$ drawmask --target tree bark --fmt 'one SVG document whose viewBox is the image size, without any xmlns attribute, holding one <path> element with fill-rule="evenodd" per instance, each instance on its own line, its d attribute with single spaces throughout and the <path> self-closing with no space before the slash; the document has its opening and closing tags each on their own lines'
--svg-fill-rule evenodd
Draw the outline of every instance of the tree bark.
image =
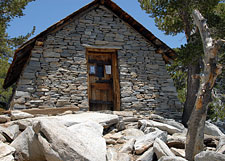
<svg viewBox="0 0 225 161">
<path fill-rule="evenodd" d="M 197 94 L 199 87 L 200 83 L 200 79 L 195 76 L 200 74 L 200 64 L 198 60 L 196 63 L 189 64 L 188 66 L 188 70 L 187 87 L 187 91 L 186 100 L 184 106 L 184 108 L 182 116 L 182 124 L 186 127 L 187 127 L 187 123 L 191 115 L 192 111 L 194 107 L 197 96 L 196 94 Z"/>
<path fill-rule="evenodd" d="M 187 93 L 183 111 L 182 118 L 182 124 L 186 127 L 187 127 L 187 123 L 189 119 L 191 114 L 196 100 L 198 89 L 199 89 L 200 81 L 199 79 L 194 76 L 199 75 L 200 71 L 200 65 L 199 60 L 194 60 L 188 65 L 187 84 Z M 191 34 L 191 23 L 189 19 L 189 14 L 185 9 L 181 8 L 180 8 L 179 12 L 184 23 L 184 29 L 187 42 L 192 42 L 193 44 L 196 40 L 195 41 L 195 36 L 192 37 Z M 184 4 L 182 5 L 187 6 L 189 5 L 189 1 L 183 1 Z"/>
<path fill-rule="evenodd" d="M 216 79 L 219 74 L 221 74 L 222 69 L 222 65 L 217 65 L 217 59 L 216 61 L 218 49 L 217 42 L 211 38 L 206 21 L 203 16 L 202 16 L 198 10 L 194 10 L 193 15 L 194 21 L 198 28 L 202 38 L 204 53 L 204 57 L 203 61 L 204 65 L 204 70 L 200 77 L 201 79 L 201 84 L 198 93 L 194 108 L 192 112 L 191 116 L 188 122 L 188 131 L 187 136 L 185 154 L 186 152 L 186 159 L 189 161 L 194 161 L 194 156 L 203 150 L 204 130 L 205 122 L 207 113 L 208 105 L 208 104 L 211 100 L 211 93 Z"/>
</svg>

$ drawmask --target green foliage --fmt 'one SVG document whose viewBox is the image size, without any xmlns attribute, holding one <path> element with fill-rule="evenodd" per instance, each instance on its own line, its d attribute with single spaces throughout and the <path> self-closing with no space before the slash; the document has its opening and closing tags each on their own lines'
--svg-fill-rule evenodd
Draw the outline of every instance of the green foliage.
<svg viewBox="0 0 225 161">
<path fill-rule="evenodd" d="M 225 107 L 222 103 L 220 99 L 214 97 L 213 100 L 214 98 L 213 103 L 212 101 L 209 105 L 208 118 L 215 122 L 215 121 L 222 120 L 220 121 L 225 121 Z M 223 97 L 225 100 L 225 95 Z"/>
<path fill-rule="evenodd" d="M 16 38 L 9 38 L 7 33 L 6 32 L 8 25 L 9 27 L 9 22 L 16 17 L 20 17 L 24 15 L 23 12 L 23 11 L 28 3 L 35 0 L 2 0 L 4 1 L 0 1 L 0 52 L 2 56 L 8 57 L 12 56 L 13 52 L 12 49 L 16 48 L 17 47 L 31 36 L 34 32 L 35 28 L 33 29 L 31 33 L 29 33 L 25 36 L 20 36 Z"/>
<path fill-rule="evenodd" d="M 225 36 L 225 26 L 224 28 L 225 20 L 225 3 L 219 3 L 213 10 L 209 15 L 207 21 L 209 25 L 210 31 L 214 38 L 216 39 L 223 38 L 224 40 Z"/>
<path fill-rule="evenodd" d="M 174 82 L 174 84 L 177 90 L 178 94 L 178 98 L 182 104 L 183 103 L 184 103 L 186 99 L 187 78 L 187 67 L 182 63 L 185 63 L 181 60 L 183 60 L 182 56 L 184 51 L 182 49 L 176 48 L 178 49 L 174 49 L 177 54 L 178 55 L 176 59 L 172 64 L 168 64 L 167 66 L 167 70 L 169 73 Z"/>
<path fill-rule="evenodd" d="M 165 31 L 166 34 L 175 35 L 178 33 L 183 32 L 184 28 L 184 26 L 181 18 L 177 11 L 177 8 L 179 8 L 179 6 L 183 8 L 184 7 L 180 6 L 180 3 L 176 3 L 175 1 L 159 0 L 139 0 L 142 9 L 146 11 L 150 16 L 150 17 L 155 18 L 155 22 L 157 26 L 160 30 Z"/>
<path fill-rule="evenodd" d="M 1 0 L 0 3 L 0 108 L 6 108 L 5 104 L 7 104 L 11 96 L 12 92 L 12 88 L 8 88 L 6 91 L 2 86 L 7 73 L 9 66 L 9 61 L 13 54 L 15 48 L 22 44 L 25 41 L 34 33 L 35 29 L 34 27 L 30 34 L 29 32 L 27 35 L 13 38 L 10 38 L 6 32 L 7 28 L 8 26 L 9 28 L 9 22 L 16 17 L 20 17 L 24 15 L 23 11 L 28 3 L 35 0 Z"/>
<path fill-rule="evenodd" d="M 208 20 L 207 23 L 209 27 L 212 34 L 213 38 L 217 39 L 220 38 L 225 38 L 225 26 L 224 28 L 225 20 L 225 1 L 217 0 L 157 0 L 138 0 L 140 4 L 142 9 L 146 11 L 149 16 L 155 19 L 156 26 L 166 34 L 171 35 L 175 35 L 179 33 L 185 33 L 188 43 L 182 46 L 178 49 L 175 49 L 178 56 L 176 60 L 172 64 L 167 66 L 169 72 L 174 81 L 174 83 L 177 89 L 178 95 L 179 100 L 184 104 L 186 98 L 187 84 L 187 66 L 194 63 L 200 59 L 203 53 L 202 42 L 200 36 L 196 31 L 193 22 L 192 17 L 192 13 L 193 9 L 198 9 L 204 17 Z M 215 88 L 224 94 L 225 90 L 225 52 L 221 52 L 219 56 L 219 62 L 224 66 L 223 72 L 218 78 Z M 224 111 L 224 104 L 218 104 L 218 98 L 214 98 L 214 102 L 210 104 L 211 113 L 210 116 L 216 118 L 220 117 L 224 117 L 223 113 L 221 112 L 222 108 Z M 221 50 L 225 51 L 224 49 Z"/>
<path fill-rule="evenodd" d="M 160 30 L 165 31 L 165 34 L 174 35 L 178 34 L 179 33 L 184 32 L 187 34 L 189 34 L 185 32 L 191 32 L 191 30 L 195 27 L 192 23 L 192 19 L 191 14 L 193 9 L 199 9 L 206 19 L 208 17 L 207 15 L 212 12 L 213 8 L 221 1 L 219 0 L 197 0 L 199 1 L 193 0 L 138 0 L 140 4 L 142 9 L 146 11 L 150 16 L 150 17 L 155 18 L 155 22 L 157 26 Z"/>
<path fill-rule="evenodd" d="M 187 44 L 183 45 L 181 45 L 178 55 L 178 60 L 182 65 L 187 67 L 191 61 L 191 63 L 195 63 L 200 59 L 204 52 L 202 46 L 202 42 L 199 34 L 197 33 L 193 35 L 192 34 L 190 40 Z"/>
<path fill-rule="evenodd" d="M 212 103 L 209 104 L 209 110 L 208 114 L 209 118 L 213 121 L 222 120 L 220 121 L 225 121 L 225 44 L 219 49 L 218 62 L 223 65 L 222 74 L 218 76 L 213 90 L 214 92 L 213 99 Z M 225 26 L 224 28 L 225 20 L 225 3 L 219 3 L 215 8 L 212 15 L 209 17 L 208 21 L 210 25 L 210 30 L 212 34 L 215 39 L 225 39 Z"/>
<path fill-rule="evenodd" d="M 181 49 L 177 49 L 179 48 L 175 49 L 178 56 L 176 60 L 171 64 L 169 64 L 167 65 L 167 69 L 169 72 L 169 73 L 174 81 L 175 85 L 177 89 L 181 89 L 185 87 L 186 85 L 185 81 L 186 81 L 187 74 L 185 73 L 187 73 L 187 69 L 182 63 L 182 61 L 180 61 L 180 57 L 179 56 L 181 52 Z"/>
<path fill-rule="evenodd" d="M 1 101 L 0 106 L 0 108 L 6 108 L 5 104 L 7 104 L 9 99 L 10 99 L 12 92 L 12 87 L 9 88 L 5 90 L 6 89 L 3 89 L 2 85 L 3 85 L 5 77 L 9 67 L 8 58 L 3 58 L 5 57 L 0 56 L 0 103 Z"/>
</svg>

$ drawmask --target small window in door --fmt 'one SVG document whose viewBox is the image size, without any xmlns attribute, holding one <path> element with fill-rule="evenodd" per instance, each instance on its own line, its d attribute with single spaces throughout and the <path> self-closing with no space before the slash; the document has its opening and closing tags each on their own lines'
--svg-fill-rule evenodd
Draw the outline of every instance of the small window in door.
<svg viewBox="0 0 225 161">
<path fill-rule="evenodd" d="M 100 78 L 104 77 L 104 65 L 99 65 L 98 63 L 97 67 L 97 71 L 96 76 Z"/>
</svg>

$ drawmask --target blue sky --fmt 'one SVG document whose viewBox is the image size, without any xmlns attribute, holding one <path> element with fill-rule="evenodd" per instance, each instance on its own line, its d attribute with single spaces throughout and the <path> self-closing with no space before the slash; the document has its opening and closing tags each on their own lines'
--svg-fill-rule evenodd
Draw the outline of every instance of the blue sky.
<svg viewBox="0 0 225 161">
<path fill-rule="evenodd" d="M 36 0 L 36 1 L 29 3 L 25 10 L 24 9 L 25 16 L 15 19 L 10 23 L 10 27 L 8 29 L 9 36 L 12 37 L 22 35 L 24 35 L 32 30 L 33 26 L 36 26 L 36 31 L 34 36 L 48 28 L 50 26 L 72 13 L 89 3 L 93 0 Z M 184 34 L 180 34 L 176 36 L 170 36 L 166 35 L 155 26 L 154 20 L 149 17 L 140 7 L 138 0 L 112 0 L 117 4 L 124 10 L 140 23 L 153 33 L 157 37 L 167 44 L 169 46 L 173 48 L 178 47 L 186 42 Z"/>
</svg>

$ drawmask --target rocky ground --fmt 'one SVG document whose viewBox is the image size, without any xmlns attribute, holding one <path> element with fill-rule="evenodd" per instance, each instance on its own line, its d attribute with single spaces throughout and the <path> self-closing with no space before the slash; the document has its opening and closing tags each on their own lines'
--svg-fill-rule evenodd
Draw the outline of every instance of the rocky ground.
<svg viewBox="0 0 225 161">
<path fill-rule="evenodd" d="M 127 111 L 84 112 L 76 112 L 68 111 L 62 114 L 55 116 L 49 116 L 43 115 L 36 116 L 18 111 L 12 111 L 10 116 L 0 115 L 0 160 L 3 161 L 87 161 L 174 161 L 185 161 L 185 146 L 187 129 L 181 124 L 173 120 L 164 118 L 154 114 L 149 114 L 149 116 L 145 116 L 135 113 Z M 225 135 L 213 124 L 206 122 L 205 137 L 204 141 L 205 147 L 204 151 L 195 156 L 195 161 L 225 161 Z"/>
</svg>

